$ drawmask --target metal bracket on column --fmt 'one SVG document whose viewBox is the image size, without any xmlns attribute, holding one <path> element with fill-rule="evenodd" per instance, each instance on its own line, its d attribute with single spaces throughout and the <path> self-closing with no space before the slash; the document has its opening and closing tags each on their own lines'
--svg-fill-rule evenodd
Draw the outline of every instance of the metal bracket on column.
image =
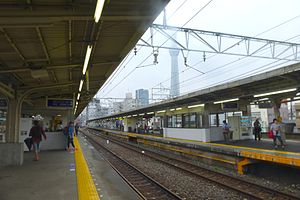
<svg viewBox="0 0 300 200">
<path fill-rule="evenodd" d="M 0 93 L 1 93 L 8 98 L 12 99 L 15 97 L 14 93 L 15 95 L 15 91 L 13 89 L 1 82 L 0 83 Z"/>
</svg>

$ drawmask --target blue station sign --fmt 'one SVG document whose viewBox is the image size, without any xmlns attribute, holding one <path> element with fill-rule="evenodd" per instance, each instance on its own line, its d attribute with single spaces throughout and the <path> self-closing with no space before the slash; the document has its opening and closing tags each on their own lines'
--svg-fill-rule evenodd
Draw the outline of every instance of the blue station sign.
<svg viewBox="0 0 300 200">
<path fill-rule="evenodd" d="M 56 107 L 63 108 L 73 108 L 73 100 L 71 99 L 47 99 L 47 106 L 50 107 L 54 107 L 58 108 Z"/>
<path fill-rule="evenodd" d="M 7 107 L 7 103 L 6 99 L 0 99 L 0 107 Z"/>
</svg>

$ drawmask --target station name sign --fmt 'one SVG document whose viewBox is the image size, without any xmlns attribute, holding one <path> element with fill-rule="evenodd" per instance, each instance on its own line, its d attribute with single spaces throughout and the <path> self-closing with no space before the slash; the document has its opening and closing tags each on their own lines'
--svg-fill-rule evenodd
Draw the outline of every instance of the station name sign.
<svg viewBox="0 0 300 200">
<path fill-rule="evenodd" d="M 68 108 L 72 109 L 73 107 L 73 99 L 47 99 L 47 107 L 60 108 Z"/>
<path fill-rule="evenodd" d="M 6 108 L 7 107 L 7 103 L 6 99 L 0 99 L 0 107 L 2 108 Z"/>
<path fill-rule="evenodd" d="M 225 110 L 237 110 L 239 106 L 237 102 L 227 102 L 222 104 L 222 109 Z"/>
</svg>

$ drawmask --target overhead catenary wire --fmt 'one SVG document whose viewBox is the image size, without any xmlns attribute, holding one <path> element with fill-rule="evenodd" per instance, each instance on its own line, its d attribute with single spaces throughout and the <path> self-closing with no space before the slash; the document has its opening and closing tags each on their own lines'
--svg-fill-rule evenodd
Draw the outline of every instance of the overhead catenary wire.
<svg viewBox="0 0 300 200">
<path fill-rule="evenodd" d="M 182 27 L 189 23 L 192 19 L 196 16 L 210 4 L 213 0 L 210 0 L 210 1 L 198 10 L 187 22 L 186 21 Z M 133 70 L 128 74 L 125 76 L 126 78 L 134 71 L 135 71 L 136 68 L 133 69 L 135 70 Z M 182 5 L 188 1 L 184 1 L 181 5 Z M 176 9 L 174 13 L 178 11 L 180 9 Z M 123 78 L 121 82 L 126 79 Z M 151 37 L 147 40 L 148 41 L 150 41 L 148 40 L 152 38 Z M 168 39 L 164 42 L 166 42 L 170 39 Z M 130 60 L 134 57 L 132 56 Z M 115 87 L 117 86 L 113 87 L 113 88 L 117 88 Z M 174 32 L 173 36 L 175 34 Z M 111 91 L 110 89 L 109 93 Z M 105 95 L 107 95 L 106 93 Z"/>
<path fill-rule="evenodd" d="M 268 32 L 277 28 L 294 20 L 300 17 L 300 15 L 298 15 L 296 16 L 291 18 L 281 23 L 266 30 L 257 34 L 254 36 L 252 37 L 256 37 Z M 220 67 L 219 69 L 222 68 L 223 68 L 237 62 L 247 58 L 249 58 L 246 56 L 242 58 L 238 58 L 238 59 L 234 61 L 230 61 L 230 62 L 225 64 L 225 65 Z M 172 76 L 167 79 L 153 86 L 154 87 L 155 87 L 168 81 L 172 78 Z M 200 59 L 202 60 L 194 64 L 190 66 L 193 67 L 197 65 L 202 62 L 203 62 L 203 59 Z M 219 54 L 214 54 L 216 55 L 209 56 L 206 60 L 210 59 L 216 56 L 221 55 Z M 190 68 L 187 68 L 179 73 L 179 75 L 185 72 L 186 71 L 190 70 Z M 288 41 L 297 37 L 299 37 L 300 36 L 295 36 L 291 38 L 290 38 L 287 40 L 284 41 Z M 211 70 L 206 72 L 205 73 L 213 72 Z M 214 71 L 218 69 L 218 68 L 216 68 L 212 70 Z M 203 75 L 201 72 L 201 74 L 197 76 L 199 76 Z M 266 49 L 264 49 L 259 50 L 262 51 Z"/>
<path fill-rule="evenodd" d="M 142 64 L 147 61 L 152 55 L 152 52 L 150 55 L 145 58 L 141 63 L 140 61 L 140 64 L 135 67 L 128 73 L 123 77 L 124 78 L 120 80 L 113 88 L 103 95 L 103 97 L 104 97 L 108 94 L 118 86 L 129 76 L 137 69 L 141 67 L 145 67 L 146 66 Z"/>
<path fill-rule="evenodd" d="M 108 84 L 112 84 L 112 83 L 115 79 L 125 68 L 129 63 L 135 56 L 136 55 L 131 55 L 131 56 L 127 62 L 127 60 L 129 56 L 133 49 L 126 55 L 126 56 L 122 61 L 119 66 L 113 73 L 109 78 L 99 90 L 98 92 L 99 92 L 105 88 Z M 176 9 L 170 16 L 168 19 L 169 21 L 178 11 L 187 1 L 188 0 L 184 0 Z M 140 46 L 137 50 L 135 54 L 139 52 L 143 47 L 144 46 Z M 147 39 L 147 43 L 151 38 L 152 36 L 151 36 Z M 153 33 L 155 34 L 154 35 L 158 32 L 157 31 Z M 124 64 L 124 65 L 122 64 L 126 62 L 126 64 Z M 123 65 L 123 67 L 121 66 Z"/>
<path fill-rule="evenodd" d="M 206 72 L 207 75 L 209 73 L 215 71 L 219 69 L 224 68 L 230 65 L 246 58 L 248 57 L 243 57 L 236 60 L 232 61 L 228 63 L 226 63 L 226 64 L 219 67 L 218 67 Z M 199 77 L 203 75 L 201 74 L 196 76 L 195 76 L 191 78 L 185 80 L 179 83 L 179 85 L 181 85 L 186 82 Z M 284 41 L 290 41 L 288 40 L 294 39 L 298 37 L 300 37 L 300 35 L 296 35 L 298 36 L 294 36 Z M 267 64 L 268 65 L 270 65 L 274 63 L 279 62 L 278 60 L 272 62 Z M 252 71 L 256 69 L 260 69 L 262 67 L 260 66 L 254 69 L 252 69 Z M 211 78 L 215 78 L 217 76 L 214 76 L 212 77 L 204 79 L 207 80 Z M 190 86 L 191 84 L 187 85 L 182 87 Z M 290 56 L 286 56 L 286 58 L 291 56 L 293 55 L 288 55 Z M 292 61 L 286 61 L 288 62 L 284 62 L 287 63 Z M 249 61 L 252 63 L 253 63 L 253 61 Z M 221 74 L 224 75 L 224 74 L 225 73 Z M 198 81 L 197 84 L 199 83 Z"/>
</svg>

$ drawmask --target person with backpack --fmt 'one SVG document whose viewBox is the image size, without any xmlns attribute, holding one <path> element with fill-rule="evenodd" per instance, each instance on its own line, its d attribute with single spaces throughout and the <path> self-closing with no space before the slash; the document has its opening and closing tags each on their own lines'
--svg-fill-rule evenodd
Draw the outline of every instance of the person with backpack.
<svg viewBox="0 0 300 200">
<path fill-rule="evenodd" d="M 74 139 L 74 135 L 75 131 L 74 124 L 73 122 L 69 122 L 68 131 L 68 150 L 70 153 L 70 143 L 73 147 L 73 151 L 74 151 L 76 150 L 73 139 Z"/>
<path fill-rule="evenodd" d="M 33 126 L 30 131 L 29 136 L 30 136 L 32 137 L 32 141 L 34 149 L 35 157 L 34 156 L 34 161 L 38 161 L 39 160 L 40 144 L 41 140 L 42 142 L 42 135 L 46 141 L 47 138 L 43 128 L 39 125 L 39 121 L 35 120 L 33 122 Z"/>
</svg>

